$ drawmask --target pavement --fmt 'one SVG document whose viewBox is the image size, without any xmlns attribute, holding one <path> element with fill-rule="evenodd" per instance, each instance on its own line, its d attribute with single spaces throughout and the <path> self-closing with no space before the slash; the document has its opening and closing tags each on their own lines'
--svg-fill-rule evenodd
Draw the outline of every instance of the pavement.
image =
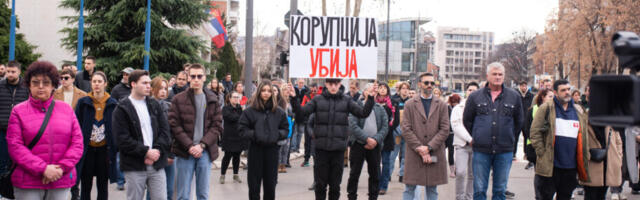
<svg viewBox="0 0 640 200">
<path fill-rule="evenodd" d="M 291 163 L 293 167 L 287 169 L 287 173 L 281 173 L 278 177 L 278 184 L 276 188 L 276 200 L 310 200 L 314 199 L 314 192 L 307 189 L 313 183 L 313 171 L 312 167 L 299 167 L 303 161 L 302 157 L 303 153 L 293 153 L 291 159 Z M 221 152 L 221 156 L 214 162 L 210 179 L 210 189 L 209 193 L 210 199 L 235 200 L 243 200 L 248 199 L 248 187 L 246 182 L 247 170 L 240 169 L 240 176 L 243 181 L 242 183 L 234 183 L 232 177 L 230 169 L 228 170 L 225 185 L 218 182 L 220 175 L 219 167 L 221 158 L 223 154 Z M 534 200 L 534 195 L 533 181 L 534 173 L 533 168 L 529 170 L 523 169 L 526 165 L 527 161 L 519 160 L 515 160 L 512 166 L 508 186 L 508 190 L 516 194 L 515 199 L 520 200 Z M 387 194 L 379 196 L 378 200 L 397 200 L 402 199 L 402 193 L 404 190 L 404 184 L 398 182 L 398 162 L 395 161 L 396 166 L 391 180 Z M 438 186 L 439 199 L 450 200 L 455 199 L 455 179 L 449 178 L 448 184 L 444 185 Z M 367 199 L 367 183 L 368 175 L 366 166 L 363 166 L 362 174 L 359 181 L 358 194 L 359 199 Z M 109 199 L 126 199 L 126 195 L 125 191 L 118 191 L 115 184 L 110 184 L 109 189 Z M 346 187 L 349 174 L 349 168 L 345 168 L 341 186 L 341 195 L 340 199 L 347 199 Z M 640 195 L 631 195 L 629 187 L 624 187 L 623 194 L 627 196 L 629 200 L 635 199 L 640 200 Z M 92 199 L 96 198 L 96 190 L 93 186 Z M 576 200 L 582 200 L 584 196 L 576 195 Z M 491 195 L 491 187 L 489 187 L 488 192 L 489 200 Z M 516 157 L 522 158 L 524 156 L 519 152 Z M 192 195 L 195 193 L 192 188 Z M 242 161 L 246 160 L 243 156 Z"/>
</svg>

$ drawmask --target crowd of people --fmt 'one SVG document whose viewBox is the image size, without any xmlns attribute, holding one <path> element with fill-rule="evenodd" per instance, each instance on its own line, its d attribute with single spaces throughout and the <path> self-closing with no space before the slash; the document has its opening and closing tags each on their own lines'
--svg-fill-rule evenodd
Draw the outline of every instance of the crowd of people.
<svg viewBox="0 0 640 200">
<path fill-rule="evenodd" d="M 232 165 L 233 183 L 242 183 L 239 173 L 241 156 L 246 156 L 248 199 L 275 199 L 279 173 L 286 173 L 291 166 L 290 155 L 304 149 L 304 160 L 299 167 L 313 167 L 313 182 L 309 190 L 314 190 L 315 199 L 338 200 L 344 168 L 350 167 L 346 189 L 348 199 L 357 199 L 360 176 L 365 161 L 369 177 L 367 183 L 368 199 L 376 199 L 387 192 L 398 159 L 398 181 L 405 184 L 402 200 L 438 199 L 438 186 L 455 179 L 455 199 L 487 199 L 487 186 L 492 183 L 492 199 L 516 198 L 507 188 L 511 167 L 516 155 L 520 133 L 524 142 L 522 152 L 529 163 L 524 169 L 536 168 L 533 182 L 536 199 L 572 199 L 575 191 L 586 199 L 603 200 L 611 187 L 612 199 L 625 199 L 620 193 L 629 173 L 624 165 L 626 158 L 620 129 L 592 126 L 588 123 L 589 87 L 582 93 L 564 80 L 544 80 L 540 88 L 531 87 L 523 80 L 516 89 L 504 85 L 505 69 L 499 62 L 487 65 L 486 83 L 467 82 L 463 93 L 442 92 L 433 74 L 421 73 L 413 86 L 409 81 L 397 82 L 391 88 L 387 83 L 376 81 L 366 84 L 361 90 L 359 80 L 350 81 L 346 88 L 339 79 L 325 79 L 323 86 L 299 78 L 294 84 L 278 79 L 256 83 L 248 87 L 252 94 L 245 94 L 245 87 L 241 81 L 233 82 L 229 73 L 221 80 L 208 80 L 205 68 L 199 64 L 185 64 L 184 69 L 168 79 L 128 67 L 121 71 L 122 80 L 109 91 L 109 76 L 96 69 L 96 58 L 87 56 L 80 72 L 70 65 L 57 66 L 45 61 L 32 62 L 22 76 L 20 63 L 12 61 L 0 67 L 0 174 L 16 199 L 90 199 L 95 176 L 98 200 L 108 200 L 108 185 L 115 182 L 130 200 L 190 199 L 193 179 L 196 199 L 210 199 L 211 164 L 223 153 L 219 184 L 226 184 L 226 170 Z M 640 186 L 629 183 L 633 194 L 640 194 Z"/>
</svg>

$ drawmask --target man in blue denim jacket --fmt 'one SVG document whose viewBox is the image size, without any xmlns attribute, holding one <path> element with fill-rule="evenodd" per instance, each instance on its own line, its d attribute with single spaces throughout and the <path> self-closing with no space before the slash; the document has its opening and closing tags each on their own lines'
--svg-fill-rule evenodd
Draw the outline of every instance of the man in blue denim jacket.
<svg viewBox="0 0 640 200">
<path fill-rule="evenodd" d="M 505 199 L 505 193 L 510 169 L 512 162 L 514 145 L 518 145 L 515 136 L 519 132 L 522 125 L 523 117 L 522 104 L 520 95 L 514 90 L 503 86 L 505 71 L 504 66 L 498 62 L 487 65 L 487 84 L 486 86 L 471 94 L 466 103 L 463 116 L 463 122 L 465 127 L 472 136 L 473 160 L 472 158 L 474 177 L 474 200 L 482 200 L 486 199 L 486 191 L 488 186 L 489 174 L 493 169 L 493 200 L 500 200 Z"/>
</svg>

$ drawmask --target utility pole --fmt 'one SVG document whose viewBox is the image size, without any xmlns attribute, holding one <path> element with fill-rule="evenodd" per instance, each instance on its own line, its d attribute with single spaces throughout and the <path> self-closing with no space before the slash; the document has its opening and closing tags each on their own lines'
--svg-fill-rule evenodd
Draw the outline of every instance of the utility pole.
<svg viewBox="0 0 640 200">
<path fill-rule="evenodd" d="M 10 19 L 10 30 L 9 49 L 9 61 L 11 61 L 15 60 L 15 36 L 16 30 L 15 32 L 16 25 L 15 4 L 16 0 L 12 0 L 11 14 Z"/>
<path fill-rule="evenodd" d="M 150 19 L 151 11 L 151 0 L 147 0 L 147 13 L 146 17 L 145 36 L 145 42 L 144 51 L 145 49 L 144 56 L 144 70 L 149 71 L 149 66 L 150 48 L 150 44 L 151 24 L 151 17 Z"/>
<path fill-rule="evenodd" d="M 388 0 L 387 18 L 386 31 L 386 47 L 385 54 L 385 72 L 384 81 L 387 82 L 389 81 L 388 77 L 389 73 L 389 52 L 390 26 L 390 0 Z"/>
<path fill-rule="evenodd" d="M 78 71 L 82 71 L 83 45 L 84 24 L 84 18 L 83 14 L 84 6 L 84 0 L 80 0 L 79 20 L 78 23 L 78 33 L 77 52 L 77 56 L 76 67 Z"/>
<path fill-rule="evenodd" d="M 253 94 L 252 87 L 252 82 L 253 78 L 252 74 L 253 68 L 252 70 L 253 42 L 253 0 L 247 0 L 246 21 L 246 27 L 245 58 L 245 63 L 244 70 L 245 78 L 244 83 L 245 91 L 247 91 L 246 97 Z"/>
</svg>

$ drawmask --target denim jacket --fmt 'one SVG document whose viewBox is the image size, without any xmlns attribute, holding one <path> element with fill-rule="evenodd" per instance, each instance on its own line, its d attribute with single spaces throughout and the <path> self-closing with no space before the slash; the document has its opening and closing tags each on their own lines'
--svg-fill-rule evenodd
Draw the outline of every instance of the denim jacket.
<svg viewBox="0 0 640 200">
<path fill-rule="evenodd" d="M 498 96 L 494 102 L 492 99 L 489 86 L 482 88 L 471 94 L 467 101 L 464 109 L 463 120 L 464 125 L 473 138 L 473 150 L 485 153 L 499 153 L 512 152 L 516 144 L 515 135 L 520 133 L 523 121 L 522 101 L 520 95 L 517 91 L 503 86 L 502 92 Z"/>
</svg>

